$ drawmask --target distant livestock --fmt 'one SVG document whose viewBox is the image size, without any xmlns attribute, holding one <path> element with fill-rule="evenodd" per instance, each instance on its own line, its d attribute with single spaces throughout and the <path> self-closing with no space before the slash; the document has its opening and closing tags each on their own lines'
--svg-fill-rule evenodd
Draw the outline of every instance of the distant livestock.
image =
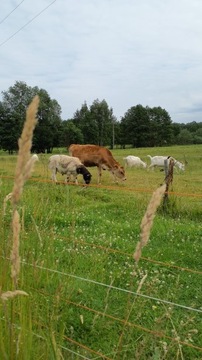
<svg viewBox="0 0 202 360">
<path fill-rule="evenodd" d="M 63 175 L 65 174 L 66 176 L 66 182 L 70 181 L 71 174 L 73 177 L 73 181 L 78 185 L 77 176 L 79 174 L 83 175 L 83 179 L 86 184 L 89 184 L 91 180 L 91 175 L 90 173 L 77 157 L 75 157 L 64 155 L 52 155 L 49 159 L 48 167 L 52 172 L 52 180 L 57 183 L 56 173 L 58 172 Z"/>
<path fill-rule="evenodd" d="M 139 158 L 140 157 L 130 155 L 128 156 L 123 158 L 123 159 L 125 162 L 125 167 L 127 166 L 131 167 L 135 166 L 136 167 L 141 167 L 146 168 L 147 166 L 148 165 Z"/>
<path fill-rule="evenodd" d="M 173 159 L 174 163 L 174 167 L 175 167 L 183 171 L 185 170 L 185 165 L 182 163 L 178 161 L 172 157 L 168 156 L 157 156 L 151 157 L 150 155 L 146 155 L 150 158 L 151 163 L 148 168 L 150 169 L 154 169 L 156 167 L 163 167 L 165 166 L 165 162 L 166 158 L 168 160 L 168 164 L 171 159 Z"/>
<path fill-rule="evenodd" d="M 73 144 L 68 148 L 70 155 L 78 157 L 83 164 L 87 167 L 92 167 L 96 166 L 98 170 L 98 184 L 102 183 L 101 182 L 102 170 L 106 170 L 110 171 L 113 176 L 115 181 L 117 181 L 117 178 L 122 180 L 126 180 L 124 168 L 114 159 L 111 152 L 106 148 L 101 146 L 88 144 L 86 145 Z"/>
</svg>

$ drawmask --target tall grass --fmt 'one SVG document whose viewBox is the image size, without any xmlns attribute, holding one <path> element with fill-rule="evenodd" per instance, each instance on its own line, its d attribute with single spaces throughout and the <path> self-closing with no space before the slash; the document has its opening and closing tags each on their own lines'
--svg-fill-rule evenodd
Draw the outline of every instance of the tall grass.
<svg viewBox="0 0 202 360">
<path fill-rule="evenodd" d="M 12 204 L 12 219 L 11 223 L 12 231 L 12 244 L 10 258 L 11 264 L 11 268 L 12 290 L 8 290 L 3 292 L 1 290 L 0 298 L 4 304 L 5 314 L 7 313 L 9 308 L 5 302 L 13 299 L 14 298 L 19 295 L 28 295 L 26 292 L 18 289 L 18 280 L 20 273 L 20 256 L 19 252 L 20 242 L 20 229 L 21 231 L 20 217 L 18 209 L 18 205 L 22 194 L 24 183 L 30 176 L 35 160 L 39 158 L 36 155 L 31 157 L 30 153 L 32 142 L 33 131 L 37 122 L 36 116 L 39 100 L 38 96 L 36 96 L 28 107 L 26 115 L 26 118 L 22 134 L 18 142 L 19 148 L 15 173 L 15 177 L 12 192 L 8 194 L 5 198 L 6 201 L 10 200 Z M 5 349 L 3 341 L 2 343 L 2 354 L 11 359 L 14 359 L 20 352 L 19 348 L 20 348 L 18 341 L 21 342 L 21 331 L 18 337 L 15 332 L 16 328 L 14 322 L 16 318 L 15 313 L 15 303 L 10 303 L 10 318 L 4 318 L 8 329 L 7 337 L 10 341 Z M 4 202 L 4 215 L 5 213 L 5 200 Z"/>
<path fill-rule="evenodd" d="M 143 157 L 149 154 L 167 154 L 168 149 L 180 162 L 186 149 L 186 158 L 189 160 L 184 173 L 174 173 L 173 191 L 180 194 L 170 194 L 168 209 L 158 208 L 150 233 L 150 239 L 143 250 L 137 266 L 133 258 L 134 250 L 140 238 L 140 225 L 154 190 L 164 182 L 164 174 L 158 170 L 149 172 L 142 169 L 127 169 L 127 182 L 114 185 L 109 173 L 103 172 L 103 187 L 96 187 L 97 174 L 95 169 L 90 169 L 93 175 L 92 185 L 83 191 L 80 187 L 60 184 L 56 186 L 49 181 L 50 175 L 47 169 L 48 155 L 39 155 L 40 162 L 36 163 L 32 178 L 25 183 L 18 206 L 21 225 L 19 254 L 21 258 L 21 265 L 18 282 L 18 289 L 22 289 L 30 295 L 26 297 L 17 297 L 1 304 L 0 313 L 0 330 L 1 334 L 0 351 L 3 359 L 78 359 L 82 356 L 87 359 L 136 359 L 140 360 L 201 359 L 201 313 L 173 305 L 177 304 L 196 309 L 201 308 L 201 241 L 202 237 L 201 216 L 201 202 L 202 186 L 200 182 L 202 169 L 199 165 L 201 148 L 191 147 L 171 147 L 173 148 L 114 150 L 114 156 L 121 162 L 126 153 Z M 2 292 L 8 290 L 12 284 L 10 276 L 10 254 L 12 243 L 12 230 L 10 226 L 13 213 L 12 203 L 8 202 L 3 215 L 3 199 L 13 190 L 13 179 L 8 177 L 14 175 L 16 156 L 12 157 L 2 154 L 0 158 L 2 209 L 0 220 L 2 241 L 0 273 Z M 9 331 L 12 331 L 13 347 L 10 343 Z M 160 299 L 155 301 L 149 297 Z"/>
</svg>

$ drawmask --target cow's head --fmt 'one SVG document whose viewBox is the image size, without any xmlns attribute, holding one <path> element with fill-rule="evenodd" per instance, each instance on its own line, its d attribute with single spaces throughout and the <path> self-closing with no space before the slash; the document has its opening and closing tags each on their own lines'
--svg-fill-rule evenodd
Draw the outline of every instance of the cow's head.
<svg viewBox="0 0 202 360">
<path fill-rule="evenodd" d="M 84 181 L 86 184 L 90 184 L 92 175 L 91 174 L 84 165 L 80 165 L 78 166 L 77 167 L 77 174 L 82 174 L 83 176 Z"/>
<path fill-rule="evenodd" d="M 88 172 L 88 173 L 83 174 L 83 178 L 86 184 L 90 184 L 92 175 Z"/>
<path fill-rule="evenodd" d="M 115 165 L 113 168 L 112 174 L 113 172 L 114 176 L 122 180 L 123 181 L 125 181 L 126 180 L 125 171 L 123 167 L 119 165 Z"/>
</svg>

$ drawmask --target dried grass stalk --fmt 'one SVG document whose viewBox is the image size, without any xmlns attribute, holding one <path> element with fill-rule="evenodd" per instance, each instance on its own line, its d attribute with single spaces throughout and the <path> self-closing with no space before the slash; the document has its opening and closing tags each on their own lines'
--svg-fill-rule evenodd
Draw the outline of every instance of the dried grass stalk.
<svg viewBox="0 0 202 360">
<path fill-rule="evenodd" d="M 5 292 L 0 295 L 1 300 L 6 301 L 11 298 L 13 298 L 18 295 L 23 295 L 27 296 L 29 295 L 25 292 L 20 290 L 17 290 L 13 291 L 9 291 Z"/>
<path fill-rule="evenodd" d="M 4 217 L 6 213 L 6 208 L 8 200 L 11 200 L 12 198 L 12 193 L 10 193 L 4 198 L 3 207 L 3 213 Z"/>
<path fill-rule="evenodd" d="M 150 233 L 150 232 L 157 209 L 160 204 L 162 197 L 165 192 L 166 188 L 166 184 L 164 184 L 156 190 L 153 194 L 141 223 L 141 232 L 140 236 L 141 240 L 137 243 L 136 249 L 134 255 L 133 255 L 136 262 L 138 262 L 141 256 L 142 250 L 142 249 L 147 243 L 149 239 Z"/>
<path fill-rule="evenodd" d="M 10 257 L 11 261 L 11 276 L 14 282 L 15 288 L 17 287 L 17 281 L 18 275 L 20 271 L 20 262 L 19 247 L 20 243 L 19 241 L 20 227 L 21 229 L 20 222 L 20 217 L 18 211 L 15 209 L 13 213 L 12 225 L 13 235 L 13 244 L 11 253 Z"/>
<path fill-rule="evenodd" d="M 20 269 L 20 263 L 19 248 L 20 240 L 19 242 L 20 228 L 20 217 L 17 208 L 18 203 L 23 190 L 24 183 L 29 177 L 31 173 L 34 163 L 38 159 L 37 155 L 33 155 L 30 159 L 31 154 L 30 151 L 31 150 L 33 133 L 37 120 L 36 116 L 38 108 L 39 102 L 39 97 L 35 96 L 32 102 L 28 107 L 26 114 L 26 118 L 21 136 L 18 142 L 19 148 L 16 167 L 14 184 L 11 199 L 13 207 L 13 217 L 12 221 L 13 239 L 13 244 L 11 252 L 11 275 L 15 288 L 17 287 L 17 282 Z"/>
<path fill-rule="evenodd" d="M 17 161 L 15 175 L 14 185 L 12 193 L 12 201 L 14 206 L 17 204 L 20 198 L 25 180 L 27 179 L 30 173 L 30 169 L 27 164 L 30 160 L 30 152 L 32 144 L 32 140 L 33 132 L 37 122 L 36 114 L 38 109 L 39 101 L 39 97 L 35 96 L 30 105 L 28 106 L 26 114 L 26 118 L 21 136 L 18 142 L 19 148 Z"/>
</svg>

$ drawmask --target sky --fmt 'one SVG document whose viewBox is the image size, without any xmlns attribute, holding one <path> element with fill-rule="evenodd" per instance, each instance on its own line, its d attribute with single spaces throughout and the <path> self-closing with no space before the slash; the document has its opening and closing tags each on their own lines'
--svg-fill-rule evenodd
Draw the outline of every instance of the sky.
<svg viewBox="0 0 202 360">
<path fill-rule="evenodd" d="M 18 81 L 22 81 L 32 87 L 37 86 L 47 91 L 52 99 L 56 99 L 61 107 L 63 120 L 72 118 L 76 110 L 81 108 L 85 101 L 89 107 L 97 98 L 101 102 L 104 98 L 119 121 L 131 107 L 140 104 L 145 107 L 160 107 L 166 110 L 170 115 L 172 122 L 185 123 L 194 121 L 202 123 L 202 0 L 63 0 L 7 0 L 0 3 L 0 100 L 2 100 L 2 91 L 6 91 Z"/>
</svg>

